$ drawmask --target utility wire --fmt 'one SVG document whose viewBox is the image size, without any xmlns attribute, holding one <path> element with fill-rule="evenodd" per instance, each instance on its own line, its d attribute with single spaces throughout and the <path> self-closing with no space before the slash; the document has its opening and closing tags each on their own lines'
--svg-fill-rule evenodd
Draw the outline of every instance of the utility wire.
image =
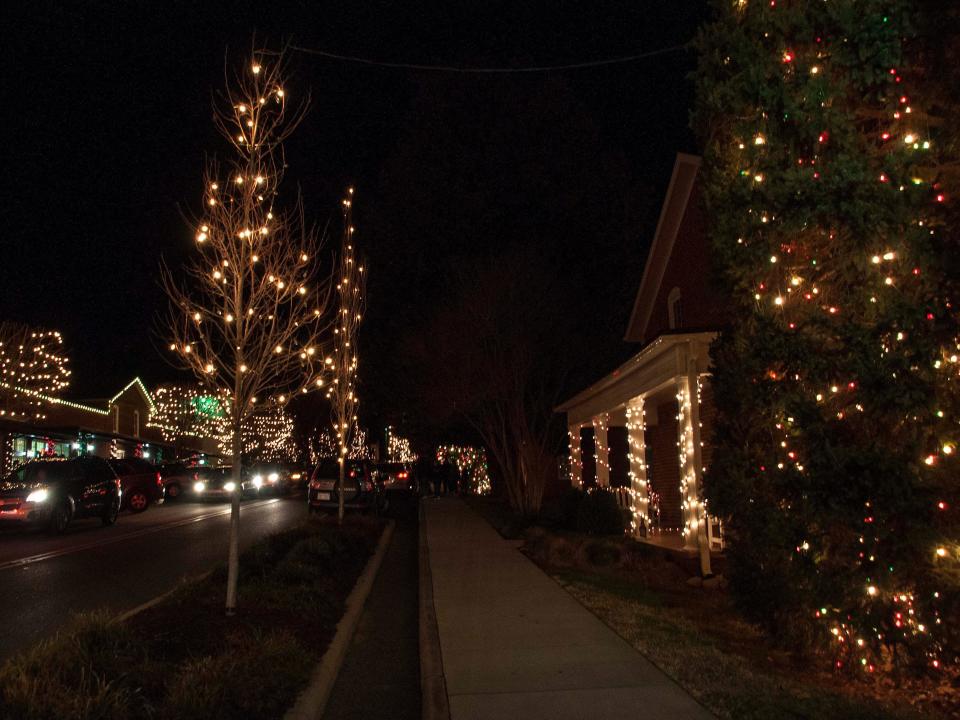
<svg viewBox="0 0 960 720">
<path fill-rule="evenodd" d="M 688 45 L 679 45 L 634 55 L 569 64 L 519 67 L 471 67 L 419 64 L 382 61 L 368 58 L 338 54 L 316 49 L 293 45 L 288 46 L 293 50 L 334 60 L 372 66 L 423 71 L 474 74 L 494 74 L 531 73 L 583 69 L 626 63 L 687 49 Z"/>
</svg>

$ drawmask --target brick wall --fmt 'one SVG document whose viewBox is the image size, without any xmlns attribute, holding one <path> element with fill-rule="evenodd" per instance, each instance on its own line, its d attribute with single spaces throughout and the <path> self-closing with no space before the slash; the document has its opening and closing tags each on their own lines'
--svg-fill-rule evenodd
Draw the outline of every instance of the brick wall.
<svg viewBox="0 0 960 720">
<path fill-rule="evenodd" d="M 609 459 L 610 471 L 610 487 L 629 487 L 628 439 L 626 426 L 609 426 L 608 431 Z"/>
<path fill-rule="evenodd" d="M 725 315 L 723 298 L 712 286 L 713 271 L 711 266 L 709 242 L 706 233 L 698 182 L 692 190 L 683 219 L 677 233 L 671 255 L 664 273 L 643 342 L 649 342 L 661 334 L 670 330 L 669 323 L 668 296 L 674 288 L 680 288 L 683 322 L 681 329 L 700 329 L 717 327 L 723 324 Z"/>
<path fill-rule="evenodd" d="M 646 439 L 648 450 L 648 471 L 651 488 L 660 495 L 660 527 L 674 529 L 682 527 L 682 512 L 679 486 L 680 476 L 678 464 L 677 436 L 677 419 L 678 408 L 676 400 L 657 406 L 658 424 L 647 428 Z"/>
</svg>

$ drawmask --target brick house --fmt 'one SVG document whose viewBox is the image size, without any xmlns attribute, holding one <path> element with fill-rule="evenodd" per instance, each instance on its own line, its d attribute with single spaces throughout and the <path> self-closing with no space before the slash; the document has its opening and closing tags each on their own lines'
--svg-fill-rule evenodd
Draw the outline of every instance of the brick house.
<svg viewBox="0 0 960 720">
<path fill-rule="evenodd" d="M 711 424 L 714 414 L 710 383 L 709 346 L 725 320 L 724 304 L 710 285 L 710 257 L 698 181 L 700 158 L 678 153 L 624 339 L 643 346 L 630 360 L 556 409 L 567 414 L 572 484 L 615 488 L 620 504 L 632 512 L 632 534 L 643 540 L 699 552 L 702 570 L 709 572 L 710 550 L 723 548 L 720 523 L 708 514 L 700 492 L 704 468 L 709 465 Z"/>
<path fill-rule="evenodd" d="M 135 378 L 111 398 L 77 401 L 35 394 L 43 410 L 42 418 L 26 421 L 0 420 L 0 476 L 21 462 L 37 456 L 52 455 L 67 457 L 87 453 L 107 457 L 141 456 L 158 460 L 173 450 L 165 441 L 159 429 L 149 424 L 155 408 L 152 397 L 140 379 Z"/>
</svg>

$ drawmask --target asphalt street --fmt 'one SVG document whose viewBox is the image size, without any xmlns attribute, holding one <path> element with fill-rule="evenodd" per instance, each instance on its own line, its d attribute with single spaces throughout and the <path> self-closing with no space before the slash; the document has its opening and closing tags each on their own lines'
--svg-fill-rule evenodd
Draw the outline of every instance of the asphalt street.
<svg viewBox="0 0 960 720">
<path fill-rule="evenodd" d="M 199 576 L 227 558 L 229 504 L 178 502 L 154 506 L 138 516 L 123 512 L 114 527 L 103 527 L 98 519 L 75 521 L 63 536 L 52 537 L 39 530 L 30 531 L 7 529 L 0 531 L 0 608 L 4 619 L 0 624 L 0 660 L 55 632 L 75 613 L 103 608 L 118 614 L 136 607 L 176 587 L 184 578 Z M 300 498 L 246 500 L 241 507 L 241 550 L 259 538 L 293 524 L 306 515 L 305 502 Z"/>
</svg>

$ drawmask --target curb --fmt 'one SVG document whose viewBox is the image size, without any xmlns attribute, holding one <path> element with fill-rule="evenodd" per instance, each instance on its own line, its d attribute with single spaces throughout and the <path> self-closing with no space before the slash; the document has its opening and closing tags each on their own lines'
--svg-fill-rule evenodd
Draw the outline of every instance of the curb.
<svg viewBox="0 0 960 720">
<path fill-rule="evenodd" d="M 315 720 L 322 716 L 341 667 L 344 661 L 365 604 L 394 531 L 395 521 L 390 520 L 384 530 L 374 553 L 345 601 L 345 613 L 338 623 L 336 632 L 321 660 L 314 672 L 308 686 L 300 695 L 293 706 L 284 716 L 284 720 Z"/>
<path fill-rule="evenodd" d="M 450 720 L 450 711 L 442 660 L 442 655 L 433 596 L 433 586 L 426 532 L 426 516 L 422 502 L 419 509 L 419 549 L 418 553 L 419 567 L 419 628 L 421 707 L 421 717 L 425 720 Z"/>
<path fill-rule="evenodd" d="M 160 603 L 168 598 L 181 589 L 189 585 L 197 584 L 208 578 L 215 570 L 209 570 L 198 575 L 184 578 L 172 589 L 157 596 L 148 601 L 122 613 L 111 620 L 111 623 L 121 623 L 150 608 Z"/>
</svg>

